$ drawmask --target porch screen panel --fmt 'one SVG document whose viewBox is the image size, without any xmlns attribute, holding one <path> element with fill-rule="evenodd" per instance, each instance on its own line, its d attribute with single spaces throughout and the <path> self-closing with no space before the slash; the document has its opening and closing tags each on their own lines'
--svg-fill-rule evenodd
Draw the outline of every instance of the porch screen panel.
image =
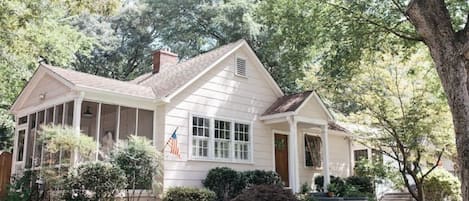
<svg viewBox="0 0 469 201">
<path fill-rule="evenodd" d="M 25 168 L 31 168 L 32 166 L 33 154 L 34 142 L 36 135 L 36 113 L 29 115 L 28 135 L 27 139 L 26 160 Z"/>
<path fill-rule="evenodd" d="M 100 140 L 99 138 L 100 146 L 100 151 L 101 157 L 102 157 L 106 158 L 109 154 L 113 147 L 116 140 L 117 118 L 117 116 L 118 106 L 114 105 L 102 104 L 101 109 L 100 132 Z"/>
<path fill-rule="evenodd" d="M 66 103 L 65 114 L 65 125 L 72 126 L 73 122 L 74 103 L 73 101 Z"/>
<path fill-rule="evenodd" d="M 119 140 L 124 140 L 124 141 L 128 140 L 130 135 L 135 135 L 136 131 L 136 108 L 122 107 L 121 105 L 120 114 L 119 134 Z"/>
<path fill-rule="evenodd" d="M 321 138 L 317 136 L 305 135 L 304 139 L 305 141 L 305 165 L 309 167 L 321 167 L 321 147 L 322 141 L 321 143 Z"/>
<path fill-rule="evenodd" d="M 49 152 L 46 150 L 47 144 L 47 142 L 46 141 L 43 145 L 43 166 L 47 166 L 53 163 L 53 154 Z M 46 109 L 46 114 L 45 125 L 52 125 L 54 121 L 53 116 L 54 118 L 54 107 L 49 107 L 51 108 Z"/>
<path fill-rule="evenodd" d="M 145 137 L 150 140 L 153 140 L 153 111 L 140 109 L 138 111 L 138 130 L 137 135 L 140 136 Z"/>
<path fill-rule="evenodd" d="M 98 103 L 86 101 L 83 101 L 82 104 L 81 111 L 81 115 L 80 128 L 81 132 L 91 137 L 96 140 L 97 119 L 98 107 Z"/>
<path fill-rule="evenodd" d="M 54 124 L 57 125 L 62 125 L 63 117 L 63 104 L 62 104 L 55 106 L 55 117 Z"/>
<path fill-rule="evenodd" d="M 18 133 L 17 150 L 17 157 L 16 161 L 21 162 L 19 161 L 23 161 L 24 151 L 25 132 L 25 130 L 22 130 L 18 131 Z"/>
<path fill-rule="evenodd" d="M 41 165 L 42 155 L 42 151 L 43 145 L 40 141 L 40 134 L 42 126 L 46 125 L 45 124 L 45 111 L 43 110 L 37 113 L 38 117 L 38 124 L 36 127 L 37 131 L 36 132 L 35 142 L 34 161 L 33 160 L 34 167 L 38 167 Z"/>
</svg>

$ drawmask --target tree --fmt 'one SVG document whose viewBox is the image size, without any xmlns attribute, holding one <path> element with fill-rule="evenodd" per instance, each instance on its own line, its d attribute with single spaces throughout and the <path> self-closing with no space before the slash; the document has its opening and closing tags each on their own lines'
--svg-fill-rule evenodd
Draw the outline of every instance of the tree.
<svg viewBox="0 0 469 201">
<path fill-rule="evenodd" d="M 31 0 L 9 0 L 11 1 L 0 1 L 0 105 L 0 138 L 5 137 L 11 139 L 14 126 L 13 119 L 8 111 L 13 102 L 27 81 L 38 66 L 38 61 L 41 61 L 60 66 L 67 66 L 74 59 L 73 55 L 76 51 L 80 50 L 84 51 L 88 50 L 92 42 L 91 38 L 85 36 L 69 24 L 70 22 L 78 13 L 87 12 L 105 15 L 111 14 L 116 7 L 120 4 L 118 0 L 106 0 L 95 3 L 89 0 L 81 1 L 74 1 L 68 0 L 64 1 L 46 0 L 37 1 Z M 1 150 L 10 150 L 12 146 L 11 140 L 6 140 L 6 145 L 2 145 Z"/>
<path fill-rule="evenodd" d="M 435 70 L 431 68 L 431 64 L 425 54 L 426 52 L 421 50 L 407 58 L 394 54 L 389 53 L 376 57 L 375 64 L 362 64 L 363 72 L 354 76 L 351 81 L 354 85 L 350 90 L 353 97 L 363 110 L 348 117 L 356 122 L 377 129 L 362 130 L 360 134 L 369 141 L 370 145 L 393 160 L 397 165 L 398 170 L 407 188 L 414 198 L 419 201 L 425 201 L 424 189 L 424 182 L 427 177 L 440 163 L 443 156 L 451 155 L 454 148 L 454 142 L 451 137 L 451 123 L 449 119 L 449 109 L 439 82 L 435 79 L 437 75 Z M 416 191 L 411 186 L 415 184 Z"/>
<path fill-rule="evenodd" d="M 322 67 L 319 73 L 324 86 L 341 94 L 348 89 L 347 84 L 355 75 L 361 71 L 360 64 L 368 58 L 373 58 L 375 53 L 380 53 L 385 48 L 405 47 L 401 53 L 409 53 L 423 43 L 428 49 L 445 92 L 453 120 L 458 156 L 458 160 L 461 170 L 461 187 L 464 200 L 469 200 L 469 147 L 465 145 L 469 143 L 469 94 L 468 71 L 469 67 L 467 50 L 469 46 L 468 34 L 469 26 L 468 11 L 469 7 L 466 1 L 458 0 L 394 0 L 378 1 L 374 0 L 360 1 L 337 1 L 317 0 L 308 7 L 302 7 L 294 12 L 317 12 L 315 26 L 324 28 L 311 30 L 311 32 L 319 36 L 313 40 L 307 42 L 316 47 L 318 62 Z M 284 18 L 274 22 L 285 29 L 295 29 L 294 19 Z M 269 0 L 264 3 L 278 5 L 280 10 L 285 8 L 286 0 Z"/>
</svg>

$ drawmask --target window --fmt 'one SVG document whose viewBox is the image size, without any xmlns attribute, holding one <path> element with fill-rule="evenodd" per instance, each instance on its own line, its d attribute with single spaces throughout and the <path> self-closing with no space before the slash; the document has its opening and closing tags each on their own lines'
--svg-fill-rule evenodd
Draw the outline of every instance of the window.
<svg viewBox="0 0 469 201">
<path fill-rule="evenodd" d="M 140 136 L 146 137 L 147 139 L 152 140 L 153 138 L 153 111 L 141 109 L 138 109 L 138 130 L 137 135 Z"/>
<path fill-rule="evenodd" d="M 216 119 L 212 119 L 194 116 L 192 119 L 192 157 L 196 159 L 201 158 L 228 161 L 249 161 L 251 158 L 251 146 L 250 125 L 231 121 Z"/>
<path fill-rule="evenodd" d="M 208 154 L 209 146 L 209 139 L 210 135 L 209 132 L 210 124 L 209 119 L 200 117 L 193 117 L 192 128 L 192 155 L 197 158 L 205 158 L 209 156 Z"/>
<path fill-rule="evenodd" d="M 235 123 L 235 128 L 234 135 L 235 133 L 234 152 L 234 158 L 237 160 L 249 160 L 249 144 L 250 146 L 249 140 L 250 136 L 249 135 L 249 125 L 245 124 L 237 123 Z"/>
<path fill-rule="evenodd" d="M 18 125 L 22 125 L 27 123 L 27 116 L 24 116 L 18 119 Z"/>
<path fill-rule="evenodd" d="M 214 134 L 215 134 L 214 146 L 214 150 L 215 158 L 229 158 L 230 146 L 230 134 L 231 136 L 230 122 L 218 120 L 215 120 L 215 130 Z"/>
<path fill-rule="evenodd" d="M 363 149 L 361 150 L 355 150 L 354 153 L 354 158 L 355 162 L 359 162 L 359 161 L 364 159 L 368 159 L 368 153 L 367 149 Z"/>
<path fill-rule="evenodd" d="M 305 165 L 308 167 L 321 167 L 321 146 L 322 142 L 320 137 L 316 136 L 309 135 L 305 135 L 304 137 L 305 145 Z"/>
<path fill-rule="evenodd" d="M 235 74 L 241 76 L 245 76 L 243 77 L 247 76 L 246 69 L 246 60 L 241 58 L 236 58 L 236 69 Z"/>
<path fill-rule="evenodd" d="M 381 163 L 381 164 L 383 163 L 383 159 L 382 154 L 379 150 L 373 149 L 371 150 L 372 158 L 373 162 Z"/>
</svg>

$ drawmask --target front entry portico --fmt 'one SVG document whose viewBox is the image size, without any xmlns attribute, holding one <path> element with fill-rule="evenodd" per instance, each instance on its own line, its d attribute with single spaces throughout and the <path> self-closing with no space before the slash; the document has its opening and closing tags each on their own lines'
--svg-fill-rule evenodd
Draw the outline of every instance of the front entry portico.
<svg viewBox="0 0 469 201">
<path fill-rule="evenodd" d="M 300 177 L 305 171 L 304 155 L 304 134 L 313 132 L 319 135 L 321 143 L 320 150 L 313 150 L 320 153 L 321 157 L 318 159 L 320 164 L 315 164 L 314 170 L 321 171 L 324 178 L 324 189 L 327 190 L 327 186 L 330 182 L 329 163 L 329 144 L 328 129 L 329 123 L 334 120 L 319 98 L 313 91 L 297 94 L 280 99 L 259 118 L 273 128 L 273 143 L 275 155 L 274 160 L 275 169 L 288 186 L 295 192 L 299 192 L 301 184 Z M 279 148 L 279 139 L 286 143 L 285 151 L 281 152 Z M 283 167 L 282 159 L 287 161 L 287 167 Z M 286 171 L 288 171 L 288 176 L 284 176 Z M 284 133 L 282 138 L 280 133 Z M 288 183 L 284 180 L 288 179 Z"/>
</svg>

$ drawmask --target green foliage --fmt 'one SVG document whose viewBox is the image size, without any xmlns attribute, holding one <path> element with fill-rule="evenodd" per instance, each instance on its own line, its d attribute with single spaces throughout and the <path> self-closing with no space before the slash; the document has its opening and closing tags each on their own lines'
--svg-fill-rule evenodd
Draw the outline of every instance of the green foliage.
<svg viewBox="0 0 469 201">
<path fill-rule="evenodd" d="M 425 179 L 423 187 L 424 189 L 425 200 L 430 201 L 439 201 L 443 200 L 454 201 L 461 201 L 461 191 L 460 187 L 461 185 L 459 179 L 447 171 L 441 168 L 437 168 L 428 175 Z"/>
<path fill-rule="evenodd" d="M 239 172 L 227 167 L 216 167 L 218 168 L 211 169 L 208 173 L 206 179 L 202 182 L 205 187 L 215 192 L 217 196 L 217 200 L 229 200 L 235 197 L 240 194 L 243 189 L 248 188 L 255 185 L 275 185 L 282 186 L 282 182 L 279 176 L 276 172 L 272 171 L 256 170 L 249 171 Z M 219 183 L 224 180 L 223 184 Z"/>
<path fill-rule="evenodd" d="M 176 187 L 168 189 L 164 198 L 163 201 L 215 201 L 216 199 L 216 195 L 214 192 L 207 189 L 203 189 L 184 187 Z"/>
<path fill-rule="evenodd" d="M 26 171 L 21 175 L 15 175 L 14 174 L 12 183 L 8 187 L 8 193 L 5 199 L 5 201 L 28 201 L 32 199 L 36 194 L 37 197 L 37 188 L 31 188 L 31 187 L 35 182 L 34 183 L 34 178 L 36 178 L 35 172 L 31 171 Z"/>
<path fill-rule="evenodd" d="M 109 163 L 99 162 L 88 163 L 82 164 L 74 170 L 71 171 L 67 177 L 65 183 L 65 187 L 64 200 L 87 200 L 91 201 L 108 200 L 113 200 L 115 195 L 120 191 L 118 190 L 125 188 L 127 179 L 125 176 L 123 171 Z M 86 191 L 92 191 L 90 193 Z"/>
<path fill-rule="evenodd" d="M 403 181 L 399 172 L 389 164 L 378 161 L 371 161 L 364 159 L 355 163 L 354 170 L 355 174 L 360 177 L 367 178 L 371 178 L 373 183 L 382 183 L 386 180 L 392 181 L 394 189 L 400 189 L 403 185 Z"/>
<path fill-rule="evenodd" d="M 234 170 L 230 168 L 226 167 L 219 167 L 212 169 L 208 172 L 207 177 L 203 181 L 203 185 L 207 188 L 215 192 L 217 196 L 217 201 L 226 201 L 230 200 L 240 194 L 245 187 L 245 183 L 241 174 Z"/>
<path fill-rule="evenodd" d="M 126 189 L 153 189 L 155 193 L 160 193 L 156 190 L 161 188 L 161 183 L 156 179 L 162 176 L 162 161 L 161 153 L 156 150 L 152 144 L 153 143 L 144 137 L 130 136 L 128 142 L 120 144 L 117 148 L 111 155 L 111 163 L 115 166 L 123 170 L 125 176 L 127 181 Z"/>
<path fill-rule="evenodd" d="M 233 201 L 254 201 L 252 200 L 261 201 L 295 201 L 297 200 L 295 196 L 290 189 L 284 189 L 283 187 L 276 185 L 256 185 L 249 188 L 244 189 L 242 193 L 232 200 Z"/>
<path fill-rule="evenodd" d="M 88 160 L 94 158 L 96 149 L 96 143 L 93 138 L 83 133 L 77 134 L 75 130 L 71 127 L 62 127 L 62 125 L 50 125 L 46 126 L 43 126 L 41 132 L 39 142 L 45 143 L 45 147 L 48 152 L 52 153 L 56 153 L 60 151 L 60 149 L 72 151 L 76 149 L 79 153 L 83 161 Z"/>
<path fill-rule="evenodd" d="M 324 177 L 321 175 L 314 178 L 314 183 L 317 191 L 319 192 L 323 192 L 325 190 L 323 189 L 324 183 Z M 342 178 L 333 176 L 334 175 L 330 175 L 330 183 L 333 184 L 338 184 L 342 185 L 344 184 L 344 180 Z"/>
<path fill-rule="evenodd" d="M 247 171 L 241 172 L 242 180 L 245 182 L 247 187 L 254 185 L 268 184 L 271 185 L 282 185 L 282 181 L 280 177 L 277 173 L 273 171 L 255 170 L 250 170 L 252 171 Z"/>
<path fill-rule="evenodd" d="M 370 177 L 354 176 L 350 176 L 350 177 L 345 178 L 345 183 L 356 188 L 356 191 L 359 192 L 368 193 L 373 195 L 375 191 L 373 181 L 374 180 Z M 351 192 L 347 193 L 346 193 L 349 197 Z"/>
</svg>

